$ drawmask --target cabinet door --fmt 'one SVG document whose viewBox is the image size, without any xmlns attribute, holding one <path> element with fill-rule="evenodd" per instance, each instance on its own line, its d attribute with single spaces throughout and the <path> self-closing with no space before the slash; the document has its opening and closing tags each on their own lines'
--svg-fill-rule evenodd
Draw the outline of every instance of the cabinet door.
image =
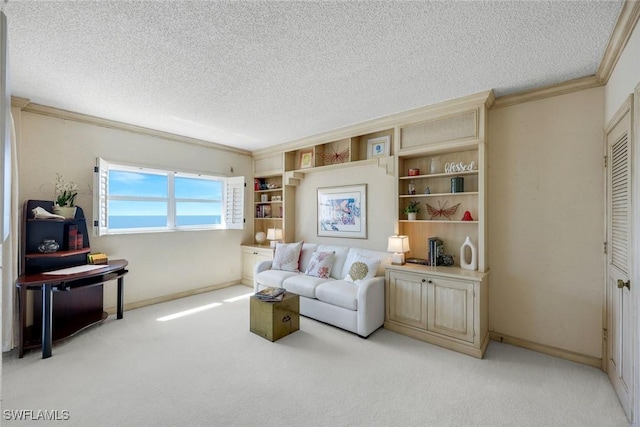
<svg viewBox="0 0 640 427">
<path fill-rule="evenodd" d="M 254 266 L 259 262 L 266 260 L 273 260 L 273 250 L 268 248 L 242 247 L 242 282 L 246 285 L 253 286 L 253 279 L 254 281 L 253 272 Z"/>
<path fill-rule="evenodd" d="M 427 306 L 426 302 L 427 292 L 427 281 L 426 276 L 405 273 L 394 271 L 389 273 L 388 319 L 393 321 L 425 329 L 427 328 Z"/>
<path fill-rule="evenodd" d="M 467 341 L 472 343 L 474 339 L 474 284 L 469 282 L 430 277 L 428 285 L 429 287 L 428 304 L 428 330 L 432 332 Z"/>
<path fill-rule="evenodd" d="M 251 248 L 243 248 L 242 253 L 242 280 L 244 284 L 249 285 L 253 285 L 253 271 L 254 261 L 256 256 Z"/>
</svg>

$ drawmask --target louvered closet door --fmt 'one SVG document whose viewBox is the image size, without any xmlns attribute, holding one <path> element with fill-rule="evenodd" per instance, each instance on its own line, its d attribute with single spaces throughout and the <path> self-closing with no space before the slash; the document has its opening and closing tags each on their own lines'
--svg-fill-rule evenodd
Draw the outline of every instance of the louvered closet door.
<svg viewBox="0 0 640 427">
<path fill-rule="evenodd" d="M 632 305 L 629 279 L 631 231 L 631 105 L 629 101 L 616 116 L 607 130 L 607 261 L 607 372 L 626 413 L 630 418 L 633 352 L 632 345 Z"/>
</svg>

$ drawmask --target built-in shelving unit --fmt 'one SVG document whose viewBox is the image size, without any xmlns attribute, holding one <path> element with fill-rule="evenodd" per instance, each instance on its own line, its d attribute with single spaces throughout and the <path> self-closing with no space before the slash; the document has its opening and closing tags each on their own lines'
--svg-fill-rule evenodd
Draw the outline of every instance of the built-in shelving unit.
<svg viewBox="0 0 640 427">
<path fill-rule="evenodd" d="M 397 145 L 397 181 L 398 233 L 409 236 L 411 250 L 408 257 L 429 259 L 428 237 L 436 237 L 443 241 L 445 254 L 453 255 L 455 267 L 460 265 L 459 250 L 468 235 L 477 248 L 478 271 L 485 272 L 488 268 L 486 233 L 487 216 L 486 199 L 486 129 L 487 111 L 493 100 L 493 94 L 489 92 L 433 107 L 425 111 L 422 119 L 401 126 L 399 130 L 400 137 Z M 409 220 L 404 210 L 412 202 L 417 202 L 420 209 L 415 220 Z"/>
<path fill-rule="evenodd" d="M 486 197 L 487 184 L 486 155 L 486 139 L 487 111 L 493 101 L 493 92 L 488 92 L 424 109 L 422 118 L 400 126 L 397 156 L 397 180 L 398 234 L 409 236 L 410 250 L 408 257 L 429 260 L 429 238 L 436 238 L 442 241 L 444 254 L 453 256 L 454 266 L 409 264 L 388 266 L 386 270 L 386 289 L 385 328 L 479 358 L 483 357 L 488 341 L 488 266 L 486 230 L 487 220 Z M 460 249 L 467 236 L 476 245 L 477 270 L 461 269 Z M 404 209 L 412 202 L 417 202 L 420 209 L 415 219 L 409 219 Z"/>
<path fill-rule="evenodd" d="M 284 173 L 295 172 L 303 174 L 330 170 L 336 168 L 369 164 L 377 164 L 384 166 L 392 163 L 387 161 L 393 153 L 394 128 L 383 130 L 355 136 L 348 137 L 328 142 L 324 142 L 284 152 Z M 375 148 L 381 149 L 376 152 Z"/>
</svg>

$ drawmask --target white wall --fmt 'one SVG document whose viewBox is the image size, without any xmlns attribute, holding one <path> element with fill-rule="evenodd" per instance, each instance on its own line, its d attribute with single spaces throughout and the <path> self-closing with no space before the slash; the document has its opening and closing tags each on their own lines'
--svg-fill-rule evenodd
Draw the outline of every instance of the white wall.
<svg viewBox="0 0 640 427">
<path fill-rule="evenodd" d="M 603 227 L 604 221 L 602 132 L 604 112 L 604 89 L 601 87 L 570 94 L 493 110 L 489 113 L 489 212 L 490 294 L 490 329 L 510 336 L 599 358 L 601 354 L 603 286 Z"/>
<path fill-rule="evenodd" d="M 296 240 L 301 240 L 320 243 L 358 247 L 382 251 L 386 251 L 388 237 L 394 234 L 394 230 L 396 218 L 394 177 L 386 174 L 386 169 L 374 165 L 355 166 L 314 173 L 307 173 L 296 190 Z M 318 237 L 316 224 L 317 212 L 317 188 L 350 185 L 367 183 L 367 239 L 334 238 L 330 237 Z"/>
<path fill-rule="evenodd" d="M 637 24 L 625 48 L 614 69 L 606 86 L 605 95 L 605 124 L 609 121 L 629 95 L 633 92 L 634 88 L 640 81 L 640 31 L 639 26 Z"/>
<path fill-rule="evenodd" d="M 90 221 L 93 216 L 90 190 L 93 180 L 93 167 L 97 156 L 115 162 L 136 163 L 161 168 L 251 177 L 252 165 L 250 156 L 140 134 L 23 112 L 21 119 L 22 130 L 19 145 L 20 200 L 35 199 L 52 200 L 54 180 L 58 171 L 66 180 L 77 182 L 82 190 L 76 201 Z M 240 243 L 251 238 L 251 230 L 240 231 L 234 230 L 191 231 L 94 237 L 89 235 L 92 250 L 106 252 L 111 259 L 124 258 L 128 260 L 130 273 L 125 280 L 125 304 L 221 284 L 240 281 L 241 275 Z M 115 288 L 107 285 L 105 291 L 105 307 L 115 306 Z M 230 167 L 234 167 L 234 173 L 230 174 Z M 245 215 L 251 210 L 248 205 Z"/>
</svg>

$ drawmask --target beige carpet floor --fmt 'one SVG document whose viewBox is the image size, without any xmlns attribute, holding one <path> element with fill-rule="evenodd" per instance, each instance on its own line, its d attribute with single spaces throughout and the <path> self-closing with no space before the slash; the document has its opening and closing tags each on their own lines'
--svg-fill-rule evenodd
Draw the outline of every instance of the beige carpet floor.
<svg viewBox="0 0 640 427">
<path fill-rule="evenodd" d="M 600 370 L 501 343 L 491 342 L 483 361 L 381 329 L 367 339 L 303 317 L 300 330 L 274 343 L 249 332 L 249 307 L 248 298 L 232 299 L 252 292 L 249 287 L 235 286 L 221 290 L 126 312 L 124 320 L 109 320 L 53 347 L 53 358 L 42 360 L 38 351 L 30 351 L 20 360 L 15 350 L 3 355 L 2 396 L 2 425 L 119 426 L 627 426 L 627 421 L 606 375 Z M 68 420 L 50 421 L 23 421 L 7 420 L 27 410 L 36 418 L 45 410 Z M 210 307 L 190 315 L 162 322 L 157 318 L 203 306 Z"/>
</svg>

